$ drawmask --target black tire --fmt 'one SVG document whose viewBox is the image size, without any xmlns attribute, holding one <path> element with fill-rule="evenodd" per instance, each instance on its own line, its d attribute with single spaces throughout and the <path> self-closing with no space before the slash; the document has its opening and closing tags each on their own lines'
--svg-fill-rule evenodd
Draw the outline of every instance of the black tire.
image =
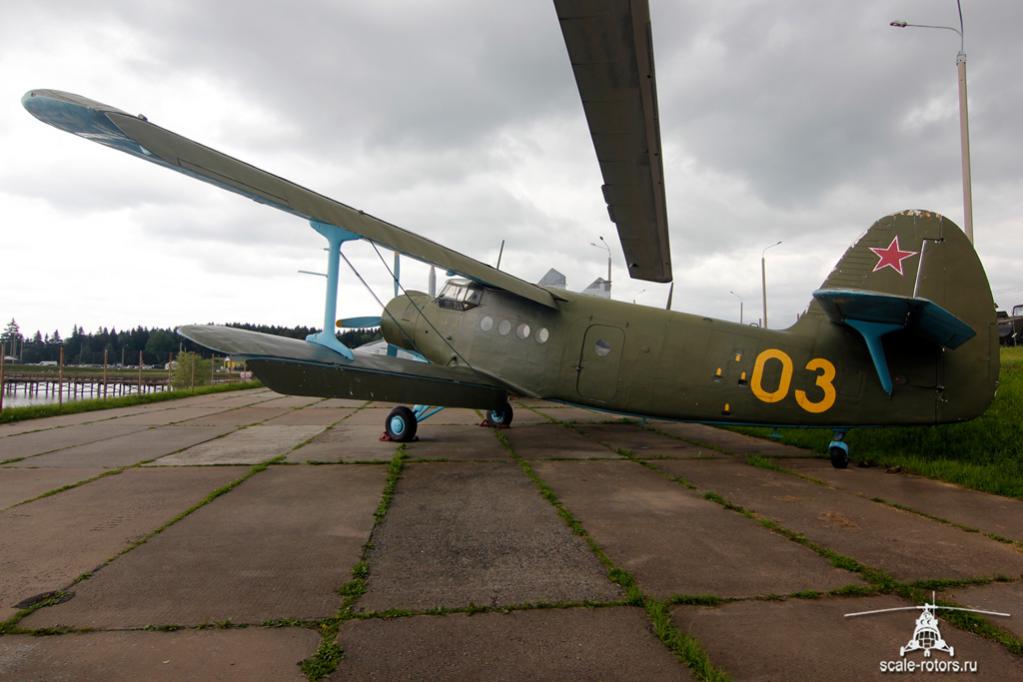
<svg viewBox="0 0 1023 682">
<path fill-rule="evenodd" d="M 486 421 L 488 425 L 496 427 L 506 428 L 510 426 L 514 416 L 512 407 L 506 400 L 501 407 L 491 410 L 486 413 Z"/>
<path fill-rule="evenodd" d="M 391 410 L 385 421 L 385 433 L 392 441 L 401 442 L 408 442 L 413 440 L 416 435 L 418 423 L 416 418 L 412 410 L 405 406 L 398 406 Z"/>
<path fill-rule="evenodd" d="M 829 449 L 829 453 L 832 465 L 835 469 L 844 469 L 848 467 L 849 461 L 849 456 L 847 450 L 838 446 L 831 446 Z"/>
</svg>

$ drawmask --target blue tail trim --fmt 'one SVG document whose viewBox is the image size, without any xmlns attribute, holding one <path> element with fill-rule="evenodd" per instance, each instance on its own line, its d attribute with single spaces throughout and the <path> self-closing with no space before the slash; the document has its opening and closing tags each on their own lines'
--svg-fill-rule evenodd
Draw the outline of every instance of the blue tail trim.
<svg viewBox="0 0 1023 682">
<path fill-rule="evenodd" d="M 889 396 L 893 390 L 892 380 L 882 342 L 883 337 L 889 333 L 904 330 L 947 348 L 954 349 L 976 336 L 975 330 L 945 308 L 925 298 L 900 296 L 865 290 L 824 289 L 815 291 L 813 295 L 833 322 L 846 325 L 856 330 L 863 338 L 868 348 L 882 387 Z"/>
</svg>

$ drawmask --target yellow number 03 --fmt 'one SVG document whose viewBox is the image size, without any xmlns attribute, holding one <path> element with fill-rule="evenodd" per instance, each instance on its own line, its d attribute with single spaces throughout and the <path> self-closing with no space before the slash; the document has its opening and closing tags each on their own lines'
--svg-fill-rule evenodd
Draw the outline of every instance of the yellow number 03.
<svg viewBox="0 0 1023 682">
<path fill-rule="evenodd" d="M 749 386 L 756 398 L 766 403 L 778 403 L 788 395 L 793 373 L 793 363 L 791 357 L 781 349 L 769 348 L 761 352 L 756 358 Z M 823 413 L 834 405 L 836 398 L 836 391 L 833 383 L 837 371 L 831 362 L 823 358 L 813 358 L 805 365 L 805 369 L 817 373 L 816 386 L 824 393 L 818 401 L 810 400 L 805 390 L 797 389 L 794 393 L 795 399 L 800 408 L 811 413 Z M 781 371 L 777 386 L 770 392 L 763 387 L 763 375 L 766 364 L 771 360 L 778 361 Z"/>
</svg>

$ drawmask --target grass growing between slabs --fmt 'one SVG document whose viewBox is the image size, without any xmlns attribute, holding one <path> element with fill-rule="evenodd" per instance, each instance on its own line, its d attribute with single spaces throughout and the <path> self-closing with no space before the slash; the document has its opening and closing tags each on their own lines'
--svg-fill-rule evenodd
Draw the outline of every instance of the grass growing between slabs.
<svg viewBox="0 0 1023 682">
<path fill-rule="evenodd" d="M 1002 348 L 1000 383 L 995 400 L 984 414 L 969 422 L 926 427 L 853 428 L 846 437 L 853 462 L 867 462 L 886 467 L 899 466 L 905 471 L 947 481 L 978 490 L 1023 499 L 1023 370 L 1023 347 Z M 810 449 L 823 455 L 832 436 L 831 429 L 780 428 L 781 442 Z M 735 431 L 766 438 L 775 433 L 775 429 L 739 427 Z"/>
<path fill-rule="evenodd" d="M 263 385 L 257 381 L 249 381 L 198 387 L 191 389 L 174 390 L 104 399 L 75 400 L 59 404 L 34 405 L 4 409 L 0 414 L 0 423 L 16 422 L 25 420 L 147 404 L 208 394 L 258 388 Z"/>
</svg>

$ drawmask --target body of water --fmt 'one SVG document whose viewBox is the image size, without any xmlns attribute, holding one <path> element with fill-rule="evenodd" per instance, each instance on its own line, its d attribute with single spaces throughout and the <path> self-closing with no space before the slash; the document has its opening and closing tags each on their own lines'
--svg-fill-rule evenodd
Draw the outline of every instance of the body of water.
<svg viewBox="0 0 1023 682">
<path fill-rule="evenodd" d="M 17 384 L 8 384 L 4 386 L 3 408 L 9 408 L 36 405 L 55 404 L 61 401 L 57 381 L 45 385 Z M 63 385 L 63 402 L 120 397 L 139 394 L 138 384 L 108 384 L 105 396 L 103 382 L 77 382 L 65 381 Z M 144 392 L 149 393 L 170 390 L 168 385 L 143 385 Z"/>
</svg>

